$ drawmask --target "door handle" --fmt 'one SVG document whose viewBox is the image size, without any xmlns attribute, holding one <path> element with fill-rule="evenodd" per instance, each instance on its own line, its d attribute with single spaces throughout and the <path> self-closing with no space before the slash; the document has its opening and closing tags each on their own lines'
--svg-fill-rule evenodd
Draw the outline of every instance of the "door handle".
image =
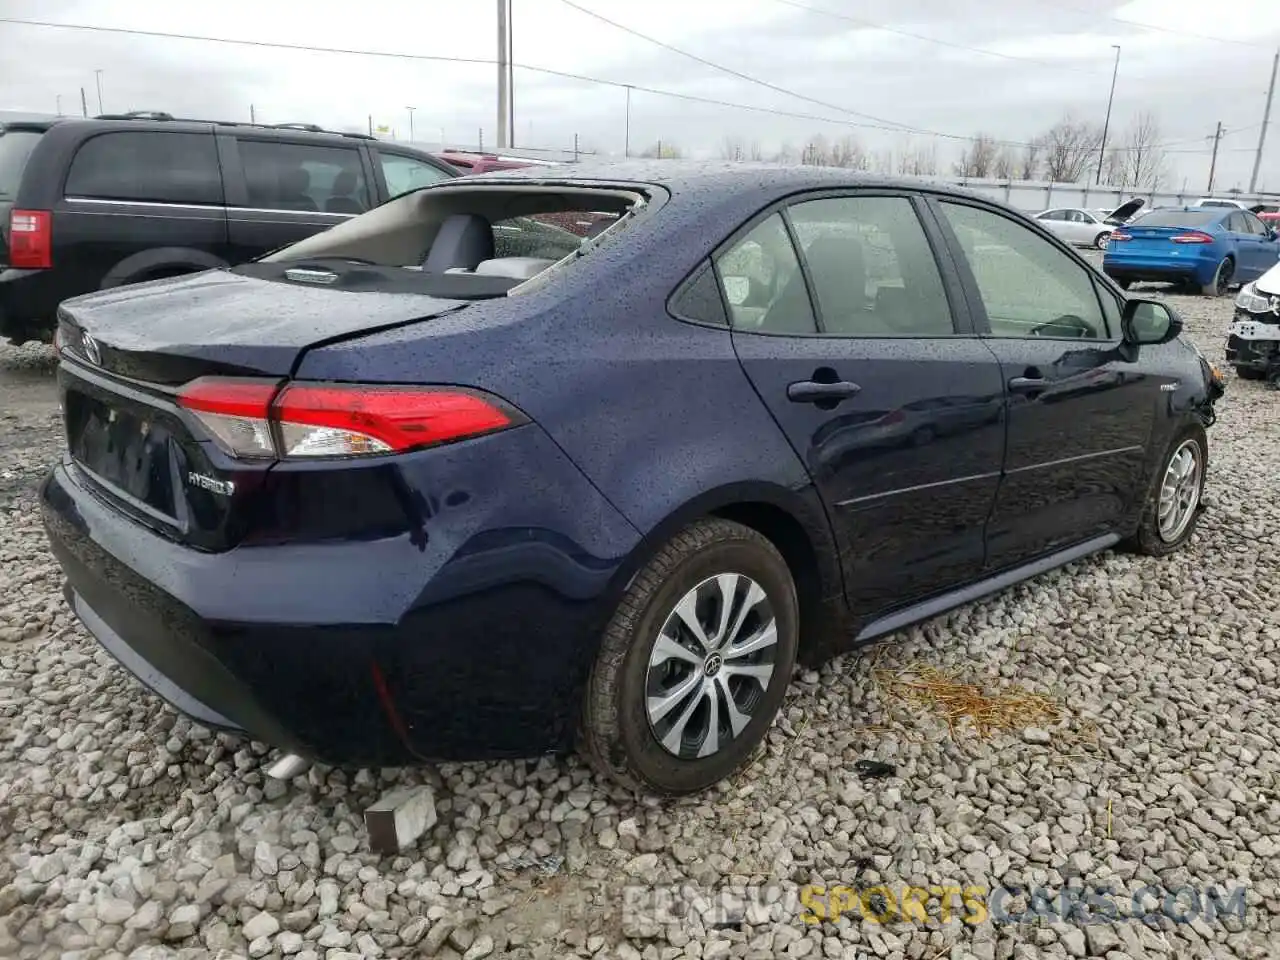
<svg viewBox="0 0 1280 960">
<path fill-rule="evenodd" d="M 1021 393 L 1026 393 L 1033 392 L 1045 389 L 1048 385 L 1048 381 L 1042 378 L 1034 377 L 1013 377 L 1008 384 L 1009 388 L 1012 392 Z"/>
<path fill-rule="evenodd" d="M 837 404 L 858 394 L 861 389 L 859 385 L 848 381 L 824 382 L 809 380 L 790 383 L 787 388 L 787 398 L 794 402 L 823 403 Z"/>
</svg>

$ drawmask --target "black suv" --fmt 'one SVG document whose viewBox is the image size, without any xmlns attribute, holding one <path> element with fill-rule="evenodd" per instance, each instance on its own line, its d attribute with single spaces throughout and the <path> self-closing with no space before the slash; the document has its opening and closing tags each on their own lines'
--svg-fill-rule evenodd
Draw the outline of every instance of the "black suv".
<svg viewBox="0 0 1280 960">
<path fill-rule="evenodd" d="M 426 153 L 358 134 L 338 133 L 303 124 L 261 125 L 175 119 L 167 114 L 133 113 L 89 119 L 51 119 L 0 124 L 0 334 L 16 343 L 52 337 L 57 304 L 67 298 L 96 290 L 240 263 L 327 228 L 403 192 L 459 174 L 447 164 Z"/>
</svg>

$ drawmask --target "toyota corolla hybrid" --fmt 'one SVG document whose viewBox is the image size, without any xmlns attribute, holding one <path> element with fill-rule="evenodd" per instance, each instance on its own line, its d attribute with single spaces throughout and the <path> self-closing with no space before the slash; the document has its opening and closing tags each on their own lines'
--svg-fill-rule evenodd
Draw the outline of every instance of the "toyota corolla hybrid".
<svg viewBox="0 0 1280 960">
<path fill-rule="evenodd" d="M 811 663 L 1080 557 L 1121 544 L 1157 557 L 1181 547 L 1195 530 L 1208 460 L 1206 432 L 1221 385 L 1163 303 L 1127 297 L 1067 246 L 1011 209 L 954 188 L 812 169 L 661 163 L 526 169 L 446 182 L 407 195 L 250 264 L 85 296 L 63 305 L 57 341 L 68 453 L 42 486 L 43 517 L 76 614 L 107 650 L 174 706 L 209 726 L 241 731 L 306 757 L 347 766 L 520 756 L 579 747 L 601 772 L 633 788 L 676 794 L 700 790 L 746 764 L 774 719 L 797 661 Z M 609 227 L 583 239 L 530 218 L 574 212 L 599 215 Z"/>
</svg>

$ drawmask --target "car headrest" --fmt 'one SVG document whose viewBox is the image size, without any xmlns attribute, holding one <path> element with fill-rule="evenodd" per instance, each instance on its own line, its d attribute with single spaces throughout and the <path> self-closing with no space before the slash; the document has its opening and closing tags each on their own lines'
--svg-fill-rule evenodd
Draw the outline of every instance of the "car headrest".
<svg viewBox="0 0 1280 960">
<path fill-rule="evenodd" d="M 492 226 L 485 218 L 472 214 L 456 214 L 450 216 L 442 223 L 423 264 L 423 271 L 441 273 L 452 268 L 462 268 L 473 270 L 483 261 L 494 258 L 494 238 Z"/>
<path fill-rule="evenodd" d="M 335 176 L 332 186 L 332 194 L 339 196 L 347 196 L 355 192 L 357 181 L 355 173 L 348 171 L 344 171 Z"/>
</svg>

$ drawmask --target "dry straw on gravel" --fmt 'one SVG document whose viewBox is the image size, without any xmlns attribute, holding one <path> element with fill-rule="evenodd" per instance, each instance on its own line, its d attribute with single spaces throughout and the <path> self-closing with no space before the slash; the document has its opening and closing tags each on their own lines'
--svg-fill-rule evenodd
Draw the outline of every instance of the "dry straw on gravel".
<svg viewBox="0 0 1280 960">
<path fill-rule="evenodd" d="M 916 707 L 924 707 L 942 715 L 954 739 L 967 723 L 984 739 L 997 731 L 1017 730 L 1056 722 L 1062 718 L 1062 710 L 1054 699 L 1044 694 L 1032 693 L 1017 687 L 995 689 L 960 680 L 957 674 L 918 664 L 911 664 L 899 672 L 879 668 L 873 672 L 874 682 L 882 693 Z"/>
</svg>

